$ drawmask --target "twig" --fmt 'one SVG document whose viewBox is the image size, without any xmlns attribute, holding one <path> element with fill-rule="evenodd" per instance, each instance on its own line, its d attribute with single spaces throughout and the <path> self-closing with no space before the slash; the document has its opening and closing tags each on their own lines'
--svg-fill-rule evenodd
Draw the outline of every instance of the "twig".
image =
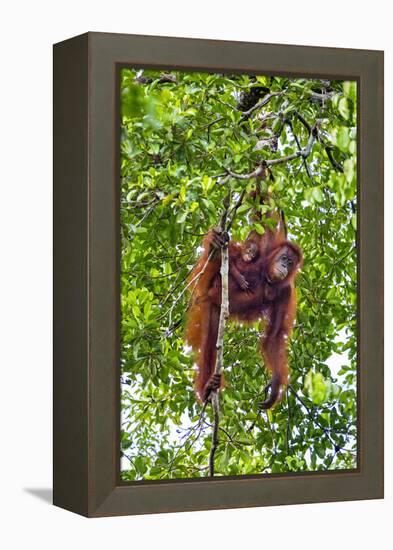
<svg viewBox="0 0 393 550">
<path fill-rule="evenodd" d="M 308 132 L 308 134 L 310 134 L 312 130 L 312 128 L 311 126 L 306 120 L 299 112 L 295 111 L 295 114 L 299 121 L 304 125 Z"/>
<path fill-rule="evenodd" d="M 121 451 L 121 455 L 127 459 L 134 467 L 135 469 L 135 464 L 133 458 L 125 453 L 124 451 Z"/>
<path fill-rule="evenodd" d="M 350 255 L 355 249 L 352 245 L 347 252 L 341 257 L 336 260 L 332 265 L 330 270 L 329 271 L 325 276 L 324 279 L 330 279 L 333 273 L 334 269 Z"/>
<path fill-rule="evenodd" d="M 204 416 L 207 404 L 207 402 L 205 402 L 201 410 L 198 421 L 197 421 L 196 425 L 188 429 L 186 435 L 182 436 L 183 442 L 178 447 L 173 457 L 168 466 L 168 471 L 162 474 L 161 477 L 163 477 L 167 473 L 172 471 L 173 464 L 179 455 L 181 449 L 184 448 L 191 438 L 195 432 L 195 436 L 193 439 L 192 443 L 195 443 L 199 437 L 201 433 L 203 424 Z"/>
<path fill-rule="evenodd" d="M 289 120 L 286 121 L 290 129 L 294 138 L 299 151 L 303 150 L 302 149 L 300 142 L 293 128 L 292 122 Z M 304 166 L 306 170 L 307 174 L 312 182 L 313 182 L 313 178 L 308 164 L 305 158 L 303 156 L 302 161 Z"/>
<path fill-rule="evenodd" d="M 158 204 L 159 200 L 155 202 L 154 202 L 144 214 L 142 218 L 135 224 L 135 227 L 137 227 L 141 225 L 150 214 L 155 208 L 156 204 Z"/>
<path fill-rule="evenodd" d="M 322 142 L 324 144 L 326 153 L 330 162 L 332 165 L 338 172 L 343 173 L 344 171 L 342 165 L 336 161 L 333 155 L 333 147 Z"/>
<path fill-rule="evenodd" d="M 207 140 L 209 144 L 210 142 L 210 130 L 213 125 L 223 120 L 225 120 L 225 117 L 222 116 L 217 118 L 216 119 L 209 123 L 204 127 L 201 129 L 207 128 L 207 136 L 208 134 Z"/>
<path fill-rule="evenodd" d="M 213 258 L 214 248 L 210 253 L 205 263 L 202 268 L 187 284 L 181 291 L 169 310 L 160 316 L 160 319 L 166 317 L 168 314 L 169 322 L 170 326 L 172 322 L 172 313 L 175 307 L 179 302 L 182 297 L 186 291 L 195 281 L 195 284 L 204 273 L 210 260 Z"/>
<path fill-rule="evenodd" d="M 256 415 L 256 416 L 253 422 L 252 422 L 247 430 L 249 432 L 251 432 L 254 428 L 258 420 L 260 415 L 261 415 L 261 409 L 258 409 Z"/>
<path fill-rule="evenodd" d="M 246 191 L 244 188 L 240 195 L 237 202 L 231 211 L 231 217 L 228 222 L 227 227 L 227 231 L 229 231 L 230 230 L 232 226 L 238 209 L 241 205 L 243 201 Z"/>
</svg>

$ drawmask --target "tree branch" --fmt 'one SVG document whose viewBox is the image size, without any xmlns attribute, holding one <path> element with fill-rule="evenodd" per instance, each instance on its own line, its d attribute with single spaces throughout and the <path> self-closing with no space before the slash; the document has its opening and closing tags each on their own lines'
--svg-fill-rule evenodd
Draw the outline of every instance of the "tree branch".
<svg viewBox="0 0 393 550">
<path fill-rule="evenodd" d="M 290 129 L 294 138 L 299 151 L 303 150 L 302 149 L 300 142 L 295 132 L 291 121 L 287 120 L 286 122 Z M 305 158 L 303 158 L 303 164 L 306 170 L 307 174 L 312 182 L 313 182 L 313 178 L 308 164 Z"/>
<path fill-rule="evenodd" d="M 308 132 L 308 134 L 310 134 L 312 130 L 312 128 L 311 126 L 299 112 L 295 111 L 295 114 L 299 121 L 304 125 Z"/>
<path fill-rule="evenodd" d="M 274 92 L 265 96 L 262 100 L 246 111 L 243 112 L 241 118 L 244 119 L 248 118 L 250 114 L 256 110 L 261 108 L 267 104 L 274 97 L 278 96 L 282 96 L 285 92 Z"/>
<path fill-rule="evenodd" d="M 209 476 L 213 477 L 215 473 L 215 455 L 218 445 L 219 441 L 218 437 L 219 423 L 219 397 L 217 392 L 214 392 L 211 397 L 212 406 L 214 414 L 214 421 L 212 435 L 212 442 L 209 457 Z"/>
<path fill-rule="evenodd" d="M 225 328 L 226 322 L 229 316 L 229 297 L 228 290 L 229 260 L 228 243 L 226 240 L 221 248 L 221 283 L 222 289 L 220 314 L 218 331 L 216 344 L 217 356 L 214 372 L 217 375 L 221 375 L 223 368 L 223 347 Z M 212 436 L 212 443 L 209 458 L 209 475 L 214 477 L 214 466 L 215 454 L 219 443 L 218 435 L 220 416 L 218 391 L 211 392 L 211 400 L 214 416 L 214 420 Z M 230 202 L 231 191 L 224 200 L 224 209 L 220 223 L 220 229 L 222 233 L 227 229 L 227 219 Z M 239 206 L 235 205 L 235 212 Z M 230 224 L 234 220 L 232 216 Z"/>
<path fill-rule="evenodd" d="M 329 145 L 328 145 L 323 142 L 324 146 L 325 146 L 325 150 L 329 160 L 332 165 L 338 172 L 342 173 L 344 172 L 343 168 L 340 163 L 338 163 L 335 159 L 333 155 L 333 147 Z"/>
<path fill-rule="evenodd" d="M 232 226 L 238 209 L 241 205 L 243 201 L 246 191 L 244 188 L 241 193 L 237 202 L 233 208 L 231 212 L 231 217 L 228 222 L 227 227 L 227 231 L 231 231 L 230 230 Z"/>
<path fill-rule="evenodd" d="M 223 167 L 229 176 L 236 179 L 247 180 L 254 178 L 263 176 L 265 169 L 269 167 L 279 164 L 291 161 L 300 157 L 306 159 L 311 154 L 312 148 L 318 136 L 319 121 L 315 125 L 311 130 L 307 145 L 304 149 L 301 149 L 292 154 L 274 159 L 264 160 L 260 163 L 256 169 L 247 174 L 239 174 L 234 172 L 228 168 Z"/>
</svg>

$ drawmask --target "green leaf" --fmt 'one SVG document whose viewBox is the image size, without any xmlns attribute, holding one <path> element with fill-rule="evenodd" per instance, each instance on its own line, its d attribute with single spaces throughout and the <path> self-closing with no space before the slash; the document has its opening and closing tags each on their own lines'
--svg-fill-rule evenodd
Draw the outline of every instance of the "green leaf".
<svg viewBox="0 0 393 550">
<path fill-rule="evenodd" d="M 321 188 L 319 187 L 314 187 L 312 190 L 312 196 L 315 201 L 315 202 L 322 203 L 324 198 L 323 192 Z"/>
<path fill-rule="evenodd" d="M 347 120 L 349 119 L 350 113 L 348 102 L 346 98 L 344 97 L 340 99 L 338 105 L 338 109 L 341 115 Z"/>
<path fill-rule="evenodd" d="M 258 234 L 263 235 L 265 233 L 265 229 L 264 228 L 261 224 L 257 223 L 254 222 L 254 228 Z"/>
<path fill-rule="evenodd" d="M 349 98 L 352 102 L 356 102 L 356 90 L 357 86 L 356 81 L 346 81 L 343 83 L 343 87 L 344 95 Z"/>
<path fill-rule="evenodd" d="M 336 130 L 334 131 L 333 136 L 335 144 L 344 152 L 348 151 L 349 142 L 350 144 L 349 131 L 347 127 L 341 126 Z"/>
<path fill-rule="evenodd" d="M 176 217 L 176 223 L 180 224 L 184 223 L 187 217 L 188 213 L 188 211 L 186 210 L 179 212 Z"/>
<path fill-rule="evenodd" d="M 306 376 L 305 381 L 305 389 L 308 394 L 314 403 L 318 405 L 324 403 L 328 395 L 328 389 L 327 384 L 321 372 L 314 373 L 311 371 L 309 371 Z"/>
</svg>

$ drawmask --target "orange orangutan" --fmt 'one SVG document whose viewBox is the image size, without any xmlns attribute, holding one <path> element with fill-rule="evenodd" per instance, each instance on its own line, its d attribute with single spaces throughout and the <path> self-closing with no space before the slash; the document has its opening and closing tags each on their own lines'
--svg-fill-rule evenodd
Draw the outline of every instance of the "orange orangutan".
<svg viewBox="0 0 393 550">
<path fill-rule="evenodd" d="M 270 212 L 267 217 L 274 218 L 276 225 L 274 231 L 267 226 L 262 236 L 253 230 L 243 243 L 229 242 L 229 310 L 231 319 L 241 322 L 252 322 L 266 318 L 266 325 L 261 338 L 261 350 L 265 366 L 273 373 L 268 387 L 271 393 L 259 406 L 264 409 L 270 408 L 279 400 L 281 386 L 288 383 L 287 341 L 291 332 L 296 312 L 296 300 L 294 282 L 297 273 L 302 264 L 302 251 L 298 246 L 287 240 L 286 229 L 282 216 Z M 208 400 L 211 392 L 219 389 L 223 384 L 222 376 L 213 374 L 216 361 L 216 345 L 220 313 L 221 298 L 220 251 L 224 238 L 216 229 L 210 229 L 203 242 L 203 252 L 190 277 L 195 282 L 192 287 L 192 302 L 189 313 L 186 331 L 186 340 L 193 350 L 197 367 L 195 387 L 199 399 L 203 402 Z M 213 258 L 209 260 L 212 250 L 216 251 Z"/>
</svg>

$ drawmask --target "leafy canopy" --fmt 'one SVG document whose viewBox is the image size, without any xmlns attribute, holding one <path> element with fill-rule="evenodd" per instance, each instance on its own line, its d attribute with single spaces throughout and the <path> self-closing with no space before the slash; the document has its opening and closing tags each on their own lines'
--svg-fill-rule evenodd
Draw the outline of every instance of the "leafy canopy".
<svg viewBox="0 0 393 550">
<path fill-rule="evenodd" d="M 255 180 L 225 179 L 226 169 L 238 174 L 249 174 L 263 161 L 290 155 L 307 146 L 310 128 L 318 125 L 318 137 L 306 159 L 301 157 L 272 166 L 267 184 L 276 204 L 285 212 L 290 238 L 302 247 L 306 261 L 297 281 L 298 310 L 297 321 L 289 349 L 291 384 L 280 404 L 270 411 L 257 415 L 257 406 L 268 378 L 257 351 L 259 326 L 228 325 L 225 337 L 225 389 L 221 394 L 221 416 L 216 465 L 216 475 L 234 475 L 356 468 L 356 237 L 356 83 L 279 77 L 153 71 L 124 69 L 121 75 L 121 261 L 122 479 L 127 480 L 206 477 L 211 439 L 211 412 L 209 407 L 203 417 L 193 392 L 193 361 L 184 341 L 184 323 L 189 297 L 185 289 L 203 234 L 218 222 L 228 183 L 232 186 L 234 197 L 255 184 Z M 242 241 L 251 229 L 264 230 L 249 220 L 250 205 L 246 200 L 238 211 L 231 238 Z M 259 100 L 273 94 L 266 104 L 245 116 L 239 105 L 254 88 L 260 88 Z"/>
</svg>

